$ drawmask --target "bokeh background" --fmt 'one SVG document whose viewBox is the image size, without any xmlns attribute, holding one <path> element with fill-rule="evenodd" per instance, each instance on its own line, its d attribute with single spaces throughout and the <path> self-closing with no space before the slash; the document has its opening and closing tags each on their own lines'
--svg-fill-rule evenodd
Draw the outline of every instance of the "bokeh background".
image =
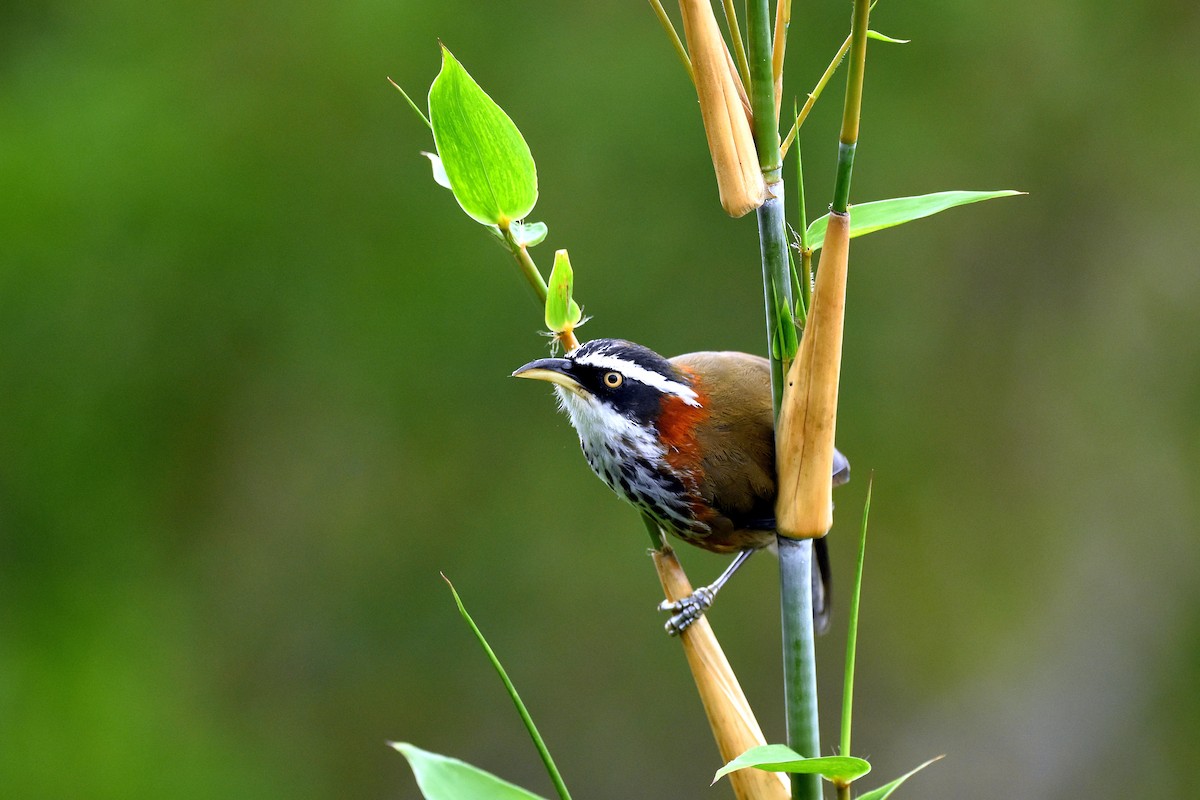
<svg viewBox="0 0 1200 800">
<path fill-rule="evenodd" d="M 591 476 L 546 388 L 508 379 L 511 369 L 544 352 L 539 313 L 506 257 L 433 181 L 421 155 L 432 139 L 384 76 L 422 96 L 437 70 L 439 36 L 519 123 L 538 161 L 548 242 L 534 253 L 546 269 L 554 247 L 570 247 L 591 336 L 623 335 L 670 354 L 712 347 L 761 351 L 764 337 L 754 223 L 720 213 L 693 93 L 645 3 L 492 2 L 170 3 L 7 2 L 0 9 L 0 794 L 14 798 L 416 798 L 415 782 L 389 738 L 461 757 L 547 795 L 552 791 L 505 695 L 455 611 L 438 571 L 451 576 L 516 680 L 577 797 L 731 797 L 727 785 L 706 788 L 718 760 L 677 644 L 661 634 L 658 591 L 639 520 Z M 873 26 L 912 45 L 871 45 L 856 200 L 952 189 L 1020 188 L 1029 192 L 858 240 L 853 249 L 839 442 L 856 467 L 831 542 L 839 586 L 846 588 L 867 474 L 877 476 L 862 620 L 855 748 L 875 762 L 872 787 L 941 752 L 948 756 L 904 788 L 905 797 L 1053 798 L 1191 795 L 1200 752 L 1199 424 L 1199 12 L 1194 4 L 1014 0 L 1005 4 L 880 3 Z M 761 556 L 728 588 L 711 617 L 771 740 L 783 739 L 776 563 Z M 846 32 L 848 3 L 797 4 L 786 91 L 803 97 Z M 830 197 L 841 76 L 804 130 L 811 213 Z M 820 642 L 826 750 L 834 747 L 843 633 Z M 717 574 L 723 560 L 690 550 L 682 555 L 696 582 Z"/>
</svg>

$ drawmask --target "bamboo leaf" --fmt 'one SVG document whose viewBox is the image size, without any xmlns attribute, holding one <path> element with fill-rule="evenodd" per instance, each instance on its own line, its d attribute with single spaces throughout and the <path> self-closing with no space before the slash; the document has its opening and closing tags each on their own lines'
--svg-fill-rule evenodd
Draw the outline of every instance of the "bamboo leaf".
<svg viewBox="0 0 1200 800">
<path fill-rule="evenodd" d="M 813 758 L 804 758 L 787 746 L 775 744 L 752 748 L 731 761 L 715 773 L 713 783 L 733 771 L 750 767 L 767 771 L 809 774 L 818 774 L 828 779 L 849 782 L 868 773 L 871 767 L 867 761 L 856 757 L 840 756 Z"/>
<path fill-rule="evenodd" d="M 460 760 L 423 750 L 407 743 L 393 742 L 389 745 L 404 755 L 410 764 L 425 800 L 543 800 L 539 796 Z"/>
<path fill-rule="evenodd" d="M 851 209 L 851 238 L 933 215 L 954 207 L 996 198 L 1026 194 L 1015 190 L 994 191 L 949 191 L 917 196 L 896 198 L 853 205 Z M 815 251 L 822 247 L 828 220 L 828 214 L 814 221 L 808 228 L 809 246 Z"/>
<path fill-rule="evenodd" d="M 532 209 L 538 198 L 536 168 L 527 144 L 511 119 L 478 85 L 447 49 L 442 47 L 442 67 L 430 90 L 429 107 L 435 142 L 452 191 L 464 211 L 479 222 L 506 228 L 512 221 L 523 219 Z"/>
<path fill-rule="evenodd" d="M 582 311 L 572 298 L 573 288 L 573 274 L 567 250 L 558 250 L 555 255 L 555 259 L 549 281 L 545 310 L 545 321 L 550 331 L 561 332 L 571 329 L 578 324 L 582 316 Z"/>
<path fill-rule="evenodd" d="M 868 30 L 867 35 L 868 38 L 888 43 L 899 44 L 906 44 L 912 40 L 893 38 L 882 34 L 873 30 Z"/>
<path fill-rule="evenodd" d="M 857 800 L 885 800 L 905 781 L 914 774 L 934 762 L 945 756 L 938 756 L 925 762 L 904 775 L 888 783 L 883 786 L 860 795 Z"/>
</svg>

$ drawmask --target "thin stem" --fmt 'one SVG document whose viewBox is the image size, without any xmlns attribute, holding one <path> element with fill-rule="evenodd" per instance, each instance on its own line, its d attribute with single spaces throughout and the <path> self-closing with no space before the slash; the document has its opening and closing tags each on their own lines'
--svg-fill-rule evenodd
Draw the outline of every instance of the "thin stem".
<svg viewBox="0 0 1200 800">
<path fill-rule="evenodd" d="M 805 103 L 796 117 L 794 122 L 783 142 L 781 149 L 785 156 L 791 145 L 796 137 L 801 126 L 831 78 L 849 50 L 852 42 L 852 37 L 848 35 L 812 91 L 808 95 Z"/>
<path fill-rule="evenodd" d="M 522 274 L 541 306 L 545 306 L 548 289 L 546 282 L 529 253 L 526 245 L 519 243 L 513 238 L 510 228 L 503 226 L 501 232 L 506 246 L 514 257 Z"/>
<path fill-rule="evenodd" d="M 801 276 L 796 280 L 800 287 L 800 297 L 799 304 L 803 309 L 804 313 L 800 321 L 801 330 L 807 325 L 807 313 L 811 307 L 811 299 L 813 282 L 812 265 L 812 251 L 809 246 L 809 241 L 801 145 L 797 139 L 796 152 L 798 195 L 799 237 L 800 253 L 802 267 Z"/>
<path fill-rule="evenodd" d="M 740 29 L 733 0 L 724 0 L 723 5 L 733 47 L 734 55 L 743 84 L 748 90 L 751 85 L 751 75 L 747 60 L 747 56 Z"/>
<path fill-rule="evenodd" d="M 802 159 L 802 149 L 799 142 L 797 142 L 796 159 L 797 168 L 799 232 L 801 252 L 809 249 L 808 225 L 807 221 L 803 166 Z"/>
<path fill-rule="evenodd" d="M 846 649 L 841 728 L 841 744 L 840 755 L 851 756 L 851 731 L 857 635 L 868 523 L 873 485 L 873 474 L 868 481 L 866 498 L 864 504 L 858 555 L 850 609 L 850 617 Z"/>
<path fill-rule="evenodd" d="M 782 94 L 783 69 L 787 34 L 791 17 L 791 0 L 777 0 L 776 13 L 772 54 L 772 63 L 773 83 L 775 98 L 775 114 L 778 119 Z"/>
<path fill-rule="evenodd" d="M 528 251 L 527 246 L 515 240 L 508 225 L 500 228 L 505 245 L 516 260 L 519 269 L 533 292 L 535 299 L 543 309 L 545 307 L 548 290 L 547 284 Z M 557 339 L 568 353 L 578 346 L 578 342 L 572 330 L 566 330 L 557 334 Z"/>
<path fill-rule="evenodd" d="M 694 72 L 686 49 L 664 8 L 659 0 L 649 0 L 660 23 L 670 39 L 676 52 L 692 83 L 695 84 Z"/>
</svg>

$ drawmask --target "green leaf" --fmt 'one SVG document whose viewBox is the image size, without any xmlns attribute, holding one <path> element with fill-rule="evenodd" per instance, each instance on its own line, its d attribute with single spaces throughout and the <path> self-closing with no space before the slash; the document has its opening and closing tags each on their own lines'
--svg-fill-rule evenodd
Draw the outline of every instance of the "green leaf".
<svg viewBox="0 0 1200 800">
<path fill-rule="evenodd" d="M 777 326 L 775 337 L 779 344 L 779 348 L 772 344 L 773 355 L 782 360 L 790 362 L 795 358 L 799 346 L 796 326 L 791 309 L 786 301 L 786 297 L 781 297 L 773 280 L 771 286 L 772 293 L 776 306 L 776 322 Z"/>
<path fill-rule="evenodd" d="M 897 198 L 852 205 L 850 209 L 851 221 L 851 238 L 933 215 L 953 207 L 996 198 L 1026 194 L 1015 190 L 994 191 L 949 191 L 918 196 Z M 814 221 L 808 228 L 809 246 L 814 252 L 823 245 L 828 219 L 827 215 Z"/>
<path fill-rule="evenodd" d="M 567 250 L 558 250 L 555 254 L 555 259 L 549 281 L 545 310 L 545 321 L 550 331 L 559 332 L 573 328 L 582 317 L 582 311 L 572 298 L 573 288 L 573 274 Z"/>
<path fill-rule="evenodd" d="M 430 90 L 429 107 L 435 142 L 453 193 L 464 211 L 479 222 L 507 227 L 512 221 L 524 218 L 533 208 L 538 195 L 536 169 L 528 146 L 512 120 L 478 85 L 447 49 L 442 47 L 442 67 Z"/>
<path fill-rule="evenodd" d="M 901 44 L 905 44 L 910 43 L 911 40 L 893 38 L 882 34 L 876 31 L 869 29 L 866 34 L 868 38 L 888 43 Z"/>
<path fill-rule="evenodd" d="M 548 228 L 546 224 L 541 222 L 524 223 L 520 222 L 513 222 L 510 228 L 514 242 L 518 245 L 523 245 L 528 248 L 541 243 L 546 237 L 548 233 Z"/>
<path fill-rule="evenodd" d="M 849 782 L 868 773 L 871 767 L 867 761 L 856 757 L 840 756 L 813 758 L 804 758 L 785 745 L 763 745 L 752 748 L 731 761 L 715 773 L 713 783 L 730 772 L 749 767 L 767 771 L 809 774 L 819 774 L 828 779 Z"/>
<path fill-rule="evenodd" d="M 856 800 L 885 800 L 905 781 L 914 774 L 934 762 L 945 756 L 938 756 L 925 762 L 909 772 L 883 786 L 860 795 Z"/>
<path fill-rule="evenodd" d="M 431 163 L 433 178 L 437 184 L 451 190 L 452 188 L 440 158 L 437 154 L 424 151 L 420 153 L 429 159 Z"/>
<path fill-rule="evenodd" d="M 544 800 L 538 796 L 463 761 L 423 750 L 407 743 L 394 742 L 389 745 L 404 755 L 410 764 L 425 800 Z"/>
</svg>

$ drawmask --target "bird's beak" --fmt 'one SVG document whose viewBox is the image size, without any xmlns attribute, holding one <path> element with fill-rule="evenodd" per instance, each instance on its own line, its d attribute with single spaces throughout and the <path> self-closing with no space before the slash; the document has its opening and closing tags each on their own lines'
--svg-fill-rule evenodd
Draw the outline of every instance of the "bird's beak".
<svg viewBox="0 0 1200 800">
<path fill-rule="evenodd" d="M 526 378 L 546 381 L 566 389 L 580 396 L 585 396 L 585 391 L 579 383 L 570 373 L 572 362 L 564 358 L 546 358 L 536 360 L 524 365 L 513 372 L 512 377 Z"/>
</svg>

